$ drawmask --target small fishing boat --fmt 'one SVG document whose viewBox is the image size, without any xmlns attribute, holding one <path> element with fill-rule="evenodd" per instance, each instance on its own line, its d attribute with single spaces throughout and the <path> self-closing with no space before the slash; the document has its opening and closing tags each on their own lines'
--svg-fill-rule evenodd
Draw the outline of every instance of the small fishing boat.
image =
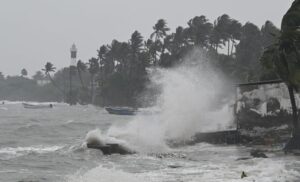
<svg viewBox="0 0 300 182">
<path fill-rule="evenodd" d="M 135 115 L 137 113 L 137 109 L 128 107 L 105 107 L 105 109 L 109 114 L 124 115 Z"/>
<path fill-rule="evenodd" d="M 40 109 L 53 108 L 53 105 L 51 104 L 33 104 L 29 103 L 31 104 L 27 103 L 22 103 L 24 108 L 31 109 Z"/>
</svg>

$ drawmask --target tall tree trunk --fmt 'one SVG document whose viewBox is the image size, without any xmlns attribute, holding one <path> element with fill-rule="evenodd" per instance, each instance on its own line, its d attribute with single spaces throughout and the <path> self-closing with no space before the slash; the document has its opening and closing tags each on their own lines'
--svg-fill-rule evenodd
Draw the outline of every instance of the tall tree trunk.
<svg viewBox="0 0 300 182">
<path fill-rule="evenodd" d="M 63 90 L 60 89 L 56 84 L 49 73 L 47 73 L 47 75 L 53 85 L 63 94 Z"/>
<path fill-rule="evenodd" d="M 230 54 L 230 39 L 228 39 L 228 57 Z"/>
<path fill-rule="evenodd" d="M 156 68 L 157 64 L 157 54 L 156 56 L 157 52 L 157 49 L 156 51 L 157 45 L 158 37 L 156 34 L 155 43 L 154 41 L 155 46 L 155 50 L 154 59 L 154 65 Z"/>
<path fill-rule="evenodd" d="M 288 89 L 291 103 L 292 108 L 293 122 L 293 127 L 294 125 L 293 132 L 293 136 L 295 136 L 299 130 L 298 125 L 298 116 L 296 103 L 295 101 L 294 90 L 292 85 L 288 85 Z"/>
<path fill-rule="evenodd" d="M 65 103 L 66 101 L 66 80 L 65 71 L 65 67 L 63 70 L 63 91 L 64 99 L 63 97 Z"/>
<path fill-rule="evenodd" d="M 232 42 L 231 51 L 230 55 L 233 55 L 233 50 L 235 43 L 234 45 L 234 40 L 232 38 Z"/>
<path fill-rule="evenodd" d="M 82 77 L 81 72 L 79 68 L 77 68 L 78 75 L 81 83 L 82 89 L 86 88 L 85 87 Z"/>
<path fill-rule="evenodd" d="M 91 104 L 93 104 L 94 98 L 94 75 L 91 75 Z"/>
</svg>

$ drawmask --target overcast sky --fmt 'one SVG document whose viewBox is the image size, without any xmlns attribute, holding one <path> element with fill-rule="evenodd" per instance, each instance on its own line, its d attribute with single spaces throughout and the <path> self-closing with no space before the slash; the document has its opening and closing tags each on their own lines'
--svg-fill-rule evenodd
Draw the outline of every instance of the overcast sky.
<svg viewBox="0 0 300 182">
<path fill-rule="evenodd" d="M 159 18 L 167 19 L 168 25 L 172 31 L 179 25 L 186 27 L 188 20 L 195 16 L 204 15 L 212 21 L 221 15 L 225 13 L 243 23 L 250 21 L 261 27 L 266 20 L 271 20 L 276 26 L 280 26 L 281 18 L 290 6 L 293 0 L 0 0 L 0 71 L 6 75 L 19 74 L 22 68 L 26 68 L 31 76 L 36 70 L 40 70 L 47 61 L 51 62 L 58 68 L 70 65 L 70 55 L 69 50 L 73 42 L 78 46 L 78 58 L 86 62 L 90 58 L 97 55 L 96 51 L 101 45 L 111 43 L 112 39 L 123 41 L 129 40 L 131 34 L 136 30 L 140 31 L 144 37 L 149 37 L 153 26 Z"/>
</svg>

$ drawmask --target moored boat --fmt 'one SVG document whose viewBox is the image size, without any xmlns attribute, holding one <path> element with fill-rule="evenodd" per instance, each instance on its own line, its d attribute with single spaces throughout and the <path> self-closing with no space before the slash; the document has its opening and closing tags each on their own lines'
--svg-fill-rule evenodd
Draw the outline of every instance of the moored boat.
<svg viewBox="0 0 300 182">
<path fill-rule="evenodd" d="M 40 109 L 53 108 L 53 105 L 51 104 L 36 104 L 22 103 L 24 108 L 31 109 Z"/>
<path fill-rule="evenodd" d="M 135 115 L 137 111 L 138 110 L 134 108 L 124 107 L 105 107 L 105 109 L 109 114 L 124 115 Z"/>
</svg>

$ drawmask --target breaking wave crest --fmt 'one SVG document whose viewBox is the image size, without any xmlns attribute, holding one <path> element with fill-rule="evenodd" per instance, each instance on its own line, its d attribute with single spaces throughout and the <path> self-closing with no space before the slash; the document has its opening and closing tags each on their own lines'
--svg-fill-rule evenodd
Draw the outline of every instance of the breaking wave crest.
<svg viewBox="0 0 300 182">
<path fill-rule="evenodd" d="M 29 154 L 35 153 L 40 154 L 48 153 L 57 151 L 63 148 L 65 146 L 32 146 L 30 147 L 12 147 L 0 148 L 0 158 L 4 158 L 6 159 L 18 157 L 23 156 Z"/>
<path fill-rule="evenodd" d="M 188 140 L 197 132 L 228 128 L 232 121 L 232 108 L 230 104 L 228 95 L 224 96 L 227 89 L 226 86 L 227 82 L 222 74 L 216 69 L 212 67 L 207 59 L 204 59 L 201 51 L 196 50 L 186 59 L 185 63 L 171 69 L 154 69 L 149 72 L 151 83 L 151 87 L 160 91 L 156 98 L 156 104 L 155 108 L 160 110 L 160 112 L 152 115 L 138 115 L 130 122 L 124 126 L 119 126 L 113 125 L 106 131 L 98 131 L 101 135 L 98 135 L 100 141 L 113 138 L 129 145 L 134 150 L 141 152 L 161 152 L 169 149 L 166 143 L 169 140 Z"/>
</svg>

